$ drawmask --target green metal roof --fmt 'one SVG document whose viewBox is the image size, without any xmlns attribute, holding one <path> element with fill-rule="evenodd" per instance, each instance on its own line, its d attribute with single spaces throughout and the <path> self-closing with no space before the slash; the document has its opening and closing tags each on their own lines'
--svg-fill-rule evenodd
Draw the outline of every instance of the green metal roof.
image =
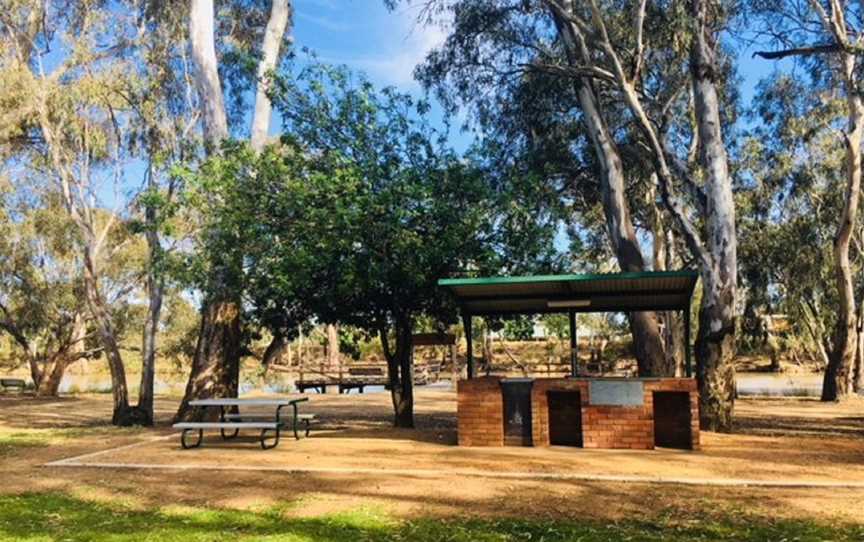
<svg viewBox="0 0 864 542">
<path fill-rule="evenodd" d="M 530 314 L 564 312 L 627 312 L 647 310 L 684 310 L 688 308 L 694 287 L 698 279 L 698 273 L 688 270 L 673 271 L 639 272 L 600 274 L 575 274 L 530 276 L 440 279 L 437 284 L 450 290 L 466 312 L 476 315 L 517 314 Z"/>
</svg>

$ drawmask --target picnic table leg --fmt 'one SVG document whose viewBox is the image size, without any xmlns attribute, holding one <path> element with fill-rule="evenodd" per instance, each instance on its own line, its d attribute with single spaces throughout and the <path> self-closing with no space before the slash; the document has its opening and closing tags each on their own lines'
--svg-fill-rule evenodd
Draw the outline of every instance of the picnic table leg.
<svg viewBox="0 0 864 542">
<path fill-rule="evenodd" d="M 198 429 L 198 439 L 194 445 L 188 445 L 186 439 L 187 433 L 197 431 L 194 429 L 184 429 L 181 434 L 181 445 L 183 449 L 187 449 L 196 448 L 202 444 L 203 440 L 203 429 Z"/>
<path fill-rule="evenodd" d="M 225 428 L 221 428 L 220 431 L 221 435 L 224 440 L 229 440 L 237 437 L 239 433 L 239 428 L 235 428 L 233 433 L 229 436 L 226 432 Z M 225 422 L 225 406 L 220 406 L 220 422 Z M 239 407 L 237 411 L 239 414 Z"/>
<path fill-rule="evenodd" d="M 291 403 L 293 410 L 293 429 L 294 435 L 296 440 L 299 440 L 298 427 L 298 407 L 296 403 Z"/>
<path fill-rule="evenodd" d="M 275 430 L 271 429 L 262 429 L 260 438 L 260 442 L 262 449 L 266 450 L 274 448 L 279 445 L 280 437 L 280 430 L 277 424 L 277 428 Z M 266 442 L 266 436 L 269 431 L 275 431 L 275 437 L 274 441 L 272 445 L 268 445 Z"/>
<path fill-rule="evenodd" d="M 265 450 L 274 448 L 278 445 L 280 440 L 282 423 L 281 418 L 281 410 L 284 405 L 279 405 L 276 409 L 276 413 L 275 417 L 276 425 L 275 429 L 262 429 L 260 439 L 261 448 Z M 272 445 L 267 445 L 266 440 L 267 431 L 275 431 L 275 439 Z"/>
</svg>

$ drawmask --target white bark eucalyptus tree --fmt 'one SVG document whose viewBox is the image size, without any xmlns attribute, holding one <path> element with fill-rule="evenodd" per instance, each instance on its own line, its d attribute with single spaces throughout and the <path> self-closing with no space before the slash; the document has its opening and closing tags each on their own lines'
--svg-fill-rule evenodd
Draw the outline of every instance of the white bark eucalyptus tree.
<svg viewBox="0 0 864 542">
<path fill-rule="evenodd" d="M 821 397 L 823 401 L 836 401 L 846 398 L 853 390 L 853 370 L 856 359 L 864 355 L 859 346 L 854 280 L 850 258 L 850 248 L 856 232 L 860 199 L 862 171 L 862 138 L 864 134 L 864 104 L 861 86 L 861 59 L 864 54 L 864 28 L 861 3 L 841 0 L 795 2 L 779 1 L 766 7 L 758 6 L 756 12 L 765 26 L 764 35 L 783 37 L 769 39 L 771 44 L 783 48 L 768 52 L 757 52 L 756 55 L 766 59 L 797 57 L 815 66 L 826 75 L 829 94 L 836 93 L 845 103 L 846 127 L 839 129 L 845 149 L 845 184 L 842 210 L 839 215 L 833 241 L 834 278 L 838 297 L 837 315 L 824 378 Z"/>
<path fill-rule="evenodd" d="M 594 75 L 609 76 L 599 70 L 581 69 L 591 63 L 591 53 L 587 46 L 584 36 L 574 24 L 553 9 L 553 17 L 566 53 L 568 66 L 571 70 L 585 125 L 597 159 L 602 177 L 601 188 L 603 206 L 609 239 L 616 255 L 621 269 L 626 272 L 641 272 L 646 268 L 643 256 L 639 246 L 626 195 L 626 176 L 620 151 L 610 130 L 593 79 Z M 669 364 L 659 330 L 656 314 L 652 312 L 636 312 L 629 315 L 641 376 L 658 376 L 674 374 L 674 365 Z M 562 0 L 560 5 L 561 13 L 571 13 L 573 9 L 573 0 Z"/>
<path fill-rule="evenodd" d="M 642 0 L 633 7 L 632 27 L 610 28 L 608 20 L 617 20 L 610 10 L 617 9 L 592 0 L 578 6 L 558 0 L 545 0 L 555 18 L 568 26 L 582 51 L 580 70 L 593 74 L 593 79 L 612 80 L 641 132 L 653 158 L 663 200 L 677 224 L 689 248 L 699 263 L 703 291 L 696 344 L 697 374 L 700 391 L 700 417 L 703 428 L 728 431 L 731 427 L 734 397 L 735 308 L 737 289 L 737 255 L 734 200 L 726 150 L 722 135 L 721 105 L 717 89 L 721 74 L 717 58 L 719 51 L 716 40 L 722 23 L 719 6 L 706 0 L 691 0 L 688 7 L 689 59 L 689 83 L 693 97 L 693 116 L 696 125 L 691 137 L 698 140 L 698 161 L 690 165 L 676 153 L 662 129 L 670 123 L 662 117 L 670 114 L 682 88 L 671 92 L 667 101 L 656 107 L 650 107 L 654 101 L 646 97 L 650 89 L 642 77 L 648 52 L 645 29 L 650 19 L 647 0 Z M 692 198 L 690 207 L 676 193 L 680 184 Z M 631 48 L 621 36 L 622 31 L 635 35 L 635 44 Z M 671 25 L 675 18 L 666 14 Z"/>
<path fill-rule="evenodd" d="M 473 110 L 473 119 L 486 135 L 485 146 L 504 149 L 496 159 L 504 169 L 514 162 L 531 169 L 552 190 L 575 193 L 561 198 L 588 202 L 585 207 L 598 203 L 602 209 L 603 229 L 610 249 L 622 271 L 639 272 L 650 269 L 641 250 L 634 219 L 634 185 L 642 182 L 641 173 L 627 170 L 636 159 L 619 106 L 610 103 L 609 88 L 615 77 L 607 70 L 591 65 L 591 52 L 582 33 L 562 14 L 576 10 L 576 1 L 563 0 L 556 11 L 543 1 L 501 0 L 478 2 L 471 0 L 434 0 L 427 2 L 420 20 L 434 25 L 433 14 L 444 13 L 452 20 L 445 45 L 430 53 L 416 72 L 423 85 L 436 89 L 441 100 L 451 109 L 463 104 Z M 640 376 L 674 375 L 674 363 L 665 351 L 656 313 L 649 311 L 628 314 Z M 567 220 L 576 222 L 585 210 L 576 206 Z M 548 152 L 552 155 L 548 161 L 537 158 Z M 593 183 L 599 184 L 599 194 L 593 190 Z M 392 7 L 399 2 L 391 0 L 387 3 Z"/>
<path fill-rule="evenodd" d="M 160 3 L 118 2 L 108 9 L 100 2 L 32 1 L 4 2 L 0 22 L 3 42 L 0 91 L 4 105 L 4 128 L 0 137 L 4 152 L 19 154 L 35 176 L 48 180 L 67 214 L 74 233 L 69 240 L 79 250 L 85 295 L 81 301 L 93 316 L 87 320 L 96 331 L 111 372 L 114 398 L 114 424 L 152 424 L 157 337 L 165 285 L 168 247 L 161 227 L 167 223 L 176 185 L 168 173 L 172 165 L 197 154 L 190 132 L 199 118 L 192 101 L 186 46 L 185 12 L 164 8 Z M 119 328 L 112 320 L 127 299 L 114 296 L 119 291 L 146 295 L 147 304 L 142 336 L 142 372 L 137 406 L 130 406 Z M 140 251 L 142 239 L 147 245 L 145 258 L 136 255 L 139 268 L 130 284 L 117 285 L 115 263 L 124 259 L 120 251 L 133 244 Z M 140 171 L 144 182 L 135 182 Z"/>
<path fill-rule="evenodd" d="M 216 396 L 232 396 L 237 394 L 242 343 L 240 288 L 238 278 L 241 269 L 236 253 L 226 260 L 214 262 L 212 275 L 204 289 L 201 324 L 192 368 L 184 397 L 177 415 L 177 419 L 187 419 L 197 414 L 187 403 L 193 399 Z M 250 133 L 252 149 L 260 150 L 267 141 L 272 109 L 268 92 L 271 72 L 277 68 L 278 61 L 290 42 L 291 1 L 287 0 L 272 0 L 262 36 L 258 18 L 243 11 L 243 6 L 232 6 L 230 1 L 223 2 L 224 18 L 230 27 L 241 31 L 238 41 L 255 51 L 259 59 L 255 76 L 255 101 Z M 219 14 L 213 0 L 191 0 L 188 25 L 194 69 L 193 76 L 202 112 L 202 128 L 208 154 L 218 153 L 220 144 L 229 137 L 229 116 L 219 74 L 220 49 L 217 45 Z M 243 16 L 243 21 L 228 20 Z M 261 45 L 250 45 L 256 39 Z"/>
<path fill-rule="evenodd" d="M 546 129 L 548 123 L 568 134 L 576 130 L 559 120 L 575 109 L 589 144 L 582 146 L 579 136 L 566 143 L 578 153 L 592 152 L 597 164 L 582 156 L 574 170 L 594 166 L 600 175 L 601 199 L 611 243 L 623 271 L 644 268 L 631 214 L 638 204 L 633 197 L 634 179 L 645 183 L 655 173 L 662 202 L 700 270 L 703 290 L 696 347 L 702 423 L 708 429 L 729 430 L 733 412 L 737 244 L 732 182 L 724 140 L 719 87 L 727 83 L 723 50 L 716 40 L 724 25 L 724 11 L 715 0 L 699 0 L 653 3 L 646 0 L 611 2 L 604 0 L 499 0 L 487 2 L 434 0 L 427 3 L 427 19 L 446 12 L 451 16 L 453 29 L 444 46 L 430 54 L 417 72 L 422 82 L 438 88 L 446 103 L 454 95 L 473 106 L 481 123 L 505 125 L 537 121 L 536 112 L 542 106 L 548 107 L 539 120 L 539 139 L 554 139 L 556 132 Z M 673 374 L 672 356 L 664 356 L 654 313 L 632 317 L 635 342 L 655 359 L 665 374 Z M 499 102 L 494 108 L 479 102 L 497 91 Z M 521 109 L 510 105 L 527 95 L 532 101 Z M 508 133 L 507 144 L 522 135 Z"/>
<path fill-rule="evenodd" d="M 128 214 L 124 170 L 130 158 L 124 138 L 129 124 L 128 106 L 120 99 L 126 85 L 137 80 L 133 66 L 124 54 L 124 32 L 130 30 L 129 18 L 113 14 L 112 18 L 94 2 L 81 2 L 70 7 L 67 3 L 34 1 L 15 3 L 15 9 L 4 9 L 0 18 L 2 102 L 14 106 L 4 111 L 4 135 L 2 143 L 7 152 L 18 153 L 33 175 L 47 181 L 46 190 L 53 190 L 70 220 L 74 233 L 72 240 L 81 262 L 84 300 L 111 373 L 113 402 L 112 422 L 117 425 L 140 423 L 137 409 L 131 406 L 115 314 L 123 294 L 134 289 L 138 277 L 133 277 L 129 285 L 121 286 L 109 273 L 115 256 L 130 240 L 125 229 Z"/>
</svg>

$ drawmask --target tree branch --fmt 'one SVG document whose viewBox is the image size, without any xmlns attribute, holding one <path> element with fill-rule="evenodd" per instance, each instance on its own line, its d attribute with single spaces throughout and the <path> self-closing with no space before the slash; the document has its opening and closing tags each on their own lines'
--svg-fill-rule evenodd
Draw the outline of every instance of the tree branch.
<svg viewBox="0 0 864 542">
<path fill-rule="evenodd" d="M 644 24 L 647 6 L 647 0 L 641 0 L 640 5 L 635 18 L 634 24 L 634 28 L 636 35 L 636 41 L 635 62 L 631 75 L 631 79 L 635 81 L 639 79 L 642 66 L 644 59 Z"/>
<path fill-rule="evenodd" d="M 801 47 L 775 51 L 757 51 L 753 53 L 752 58 L 758 57 L 771 60 L 784 58 L 792 56 L 808 56 L 818 54 L 834 53 L 842 51 L 844 49 L 839 45 L 835 43 L 833 44 L 824 44 Z"/>
<path fill-rule="evenodd" d="M 519 66 L 532 70 L 571 77 L 587 77 L 602 80 L 613 83 L 617 83 L 614 74 L 596 66 L 567 66 L 539 63 L 526 63 Z"/>
</svg>

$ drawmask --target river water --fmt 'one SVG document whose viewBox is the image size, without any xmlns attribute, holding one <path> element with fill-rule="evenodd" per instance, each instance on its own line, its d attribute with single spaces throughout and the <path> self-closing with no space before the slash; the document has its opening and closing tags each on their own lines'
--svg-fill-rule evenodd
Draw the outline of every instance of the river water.
<svg viewBox="0 0 864 542">
<path fill-rule="evenodd" d="M 738 396 L 775 396 L 798 397 L 818 397 L 821 391 L 822 381 L 822 374 L 805 374 L 737 373 L 736 378 Z M 265 376 L 249 375 L 242 378 L 240 389 L 241 394 L 256 392 L 271 394 L 286 394 L 295 392 L 293 376 L 283 373 L 273 373 Z M 93 393 L 110 392 L 111 386 L 110 375 L 66 374 L 60 388 L 60 393 Z M 184 378 L 177 377 L 171 378 L 157 377 L 155 385 L 156 394 L 168 394 L 179 395 L 183 393 L 186 382 Z M 129 382 L 132 394 L 137 392 L 137 375 L 130 375 Z M 384 391 L 383 386 L 370 386 L 365 389 L 367 393 Z M 442 382 L 435 386 L 449 387 L 449 382 Z"/>
<path fill-rule="evenodd" d="M 294 379 L 288 375 L 281 373 L 265 376 L 241 376 L 240 393 L 244 394 L 256 391 L 272 394 L 282 394 L 295 392 Z M 67 373 L 62 380 L 60 387 L 60 393 L 107 393 L 111 391 L 111 380 L 110 375 L 98 374 L 71 374 Z M 185 377 L 171 377 L 157 376 L 154 383 L 154 390 L 156 394 L 182 395 L 185 389 L 186 381 Z M 139 375 L 128 375 L 129 392 L 136 395 L 138 386 Z"/>
<path fill-rule="evenodd" d="M 295 382 L 293 377 L 284 373 L 276 373 L 263 376 L 241 376 L 240 395 L 248 394 L 254 392 L 273 395 L 296 393 Z M 60 387 L 60 393 L 111 393 L 111 380 L 109 375 L 70 374 L 66 373 Z M 185 392 L 186 378 L 161 378 L 157 377 L 154 384 L 154 390 L 156 394 L 181 395 Z M 137 394 L 138 386 L 138 375 L 129 375 L 128 381 L 131 395 Z M 424 386 L 424 388 L 447 389 L 451 388 L 449 379 Z M 365 387 L 364 393 L 376 393 L 386 391 L 383 385 L 371 385 Z M 328 387 L 328 393 L 337 393 L 336 385 Z M 352 393 L 357 393 L 355 389 Z"/>
<path fill-rule="evenodd" d="M 822 373 L 814 374 L 754 373 L 737 373 L 736 378 L 737 391 L 739 396 L 772 396 L 795 397 L 820 397 L 823 377 Z"/>
</svg>

